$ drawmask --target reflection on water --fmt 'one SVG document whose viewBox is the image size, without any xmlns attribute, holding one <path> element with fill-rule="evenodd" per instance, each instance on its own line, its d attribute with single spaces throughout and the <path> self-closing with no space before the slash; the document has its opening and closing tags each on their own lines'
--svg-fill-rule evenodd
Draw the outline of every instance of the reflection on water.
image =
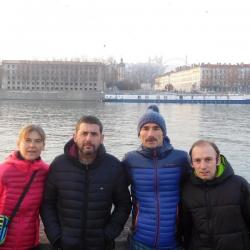
<svg viewBox="0 0 250 250">
<path fill-rule="evenodd" d="M 80 116 L 84 114 L 92 114 L 98 116 L 104 123 L 105 145 L 108 151 L 114 154 L 121 159 L 125 152 L 136 148 L 139 144 L 136 130 L 138 117 L 144 112 L 148 104 L 105 103 L 85 102 L 80 102 L 74 101 L 70 102 L 14 101 L 0 101 L 0 131 L 1 135 L 0 154 L 0 162 L 15 148 L 18 130 L 23 126 L 29 123 L 36 123 L 41 125 L 44 129 L 47 135 L 46 149 L 42 156 L 46 161 L 51 162 L 55 156 L 63 152 L 63 146 L 72 135 L 75 123 Z M 250 105 L 181 104 L 159 104 L 160 111 L 166 120 L 167 126 L 167 132 L 174 147 L 183 149 L 188 151 L 192 143 L 196 140 L 201 138 L 205 138 L 213 140 L 217 143 L 222 152 L 229 160 L 232 164 L 236 172 L 244 176 L 250 181 L 250 172 L 248 169 L 250 162 L 249 151 L 250 147 Z"/>
</svg>

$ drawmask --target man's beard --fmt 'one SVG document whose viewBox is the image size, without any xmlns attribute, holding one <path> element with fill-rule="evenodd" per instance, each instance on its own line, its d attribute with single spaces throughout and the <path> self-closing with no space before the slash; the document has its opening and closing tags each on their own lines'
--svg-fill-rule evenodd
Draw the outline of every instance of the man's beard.
<svg viewBox="0 0 250 250">
<path fill-rule="evenodd" d="M 96 148 L 96 146 L 92 144 L 87 144 L 89 145 L 83 145 L 80 149 L 81 153 L 83 156 L 87 156 L 96 155 L 96 154 L 98 150 L 98 148 Z M 85 149 L 86 146 L 90 147 L 91 145 L 91 149 Z"/>
</svg>

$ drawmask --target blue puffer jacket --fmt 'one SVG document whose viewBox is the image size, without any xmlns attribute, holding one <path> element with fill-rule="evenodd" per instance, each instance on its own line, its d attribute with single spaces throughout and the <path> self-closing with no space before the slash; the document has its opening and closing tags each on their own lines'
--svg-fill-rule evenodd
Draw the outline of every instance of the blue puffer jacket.
<svg viewBox="0 0 250 250">
<path fill-rule="evenodd" d="M 130 180 L 133 203 L 132 222 L 133 239 L 149 247 L 156 249 L 166 249 L 178 246 L 176 235 L 176 225 L 178 209 L 178 205 L 180 197 L 180 184 L 182 177 L 190 172 L 191 168 L 188 156 L 186 152 L 179 150 L 175 150 L 171 145 L 167 136 L 164 141 L 164 145 L 155 149 L 147 149 L 141 146 L 138 150 L 127 153 L 123 161 L 124 167 L 125 165 Z"/>
</svg>

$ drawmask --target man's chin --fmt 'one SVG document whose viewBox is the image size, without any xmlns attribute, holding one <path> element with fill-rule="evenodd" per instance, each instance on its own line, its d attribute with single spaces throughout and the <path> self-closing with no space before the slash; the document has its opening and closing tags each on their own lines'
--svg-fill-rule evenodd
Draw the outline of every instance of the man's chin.
<svg viewBox="0 0 250 250">
<path fill-rule="evenodd" d="M 90 151 L 84 151 L 83 154 L 87 156 L 90 156 L 95 154 L 96 152 L 92 150 L 88 150 Z"/>
<path fill-rule="evenodd" d="M 157 146 L 157 144 L 155 143 L 148 143 L 144 146 L 147 148 L 156 148 Z"/>
</svg>

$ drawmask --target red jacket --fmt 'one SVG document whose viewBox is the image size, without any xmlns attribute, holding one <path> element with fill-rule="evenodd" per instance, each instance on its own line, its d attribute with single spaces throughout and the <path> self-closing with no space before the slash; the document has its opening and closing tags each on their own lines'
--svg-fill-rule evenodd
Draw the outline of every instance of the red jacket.
<svg viewBox="0 0 250 250">
<path fill-rule="evenodd" d="M 48 171 L 48 165 L 40 159 L 34 161 L 20 160 L 17 152 L 13 152 L 0 166 L 0 214 L 10 216 L 17 202 L 23 191 L 24 187 L 28 182 L 34 170 L 38 170 L 28 192 L 24 198 L 22 203 L 8 228 L 7 237 L 4 244 L 0 246 L 0 250 L 27 250 L 39 244 L 39 226 L 40 222 L 39 217 L 39 210 L 41 203 L 43 194 L 44 184 Z"/>
</svg>

